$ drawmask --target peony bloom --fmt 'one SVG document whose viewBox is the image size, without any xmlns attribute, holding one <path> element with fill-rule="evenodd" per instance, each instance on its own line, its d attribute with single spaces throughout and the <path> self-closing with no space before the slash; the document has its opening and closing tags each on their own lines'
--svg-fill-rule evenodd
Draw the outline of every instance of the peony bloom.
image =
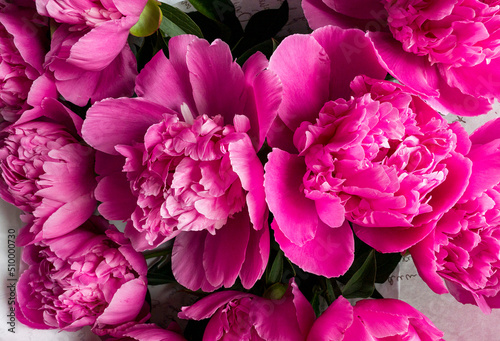
<svg viewBox="0 0 500 341">
<path fill-rule="evenodd" d="M 427 238 L 410 249 L 415 264 L 421 276 L 431 289 L 440 294 L 449 292 L 460 302 L 478 305 L 484 312 L 489 313 L 492 308 L 500 308 L 500 174 L 499 169 L 500 151 L 500 141 L 498 134 L 500 120 L 496 119 L 484 125 L 471 135 L 472 147 L 468 157 L 474 162 L 469 185 L 464 195 L 458 203 L 439 220 L 435 230 Z"/>
<path fill-rule="evenodd" d="M 204 298 L 189 307 L 183 307 L 178 317 L 185 319 L 199 320 L 211 318 L 204 332 L 203 340 L 210 341 L 226 340 L 255 341 L 276 341 L 280 340 L 295 341 L 301 341 L 305 339 L 315 318 L 312 306 L 302 294 L 292 279 L 284 295 L 279 299 L 267 299 L 246 293 L 231 291 L 218 292 Z"/>
<path fill-rule="evenodd" d="M 52 35 L 51 48 L 45 59 L 45 66 L 53 75 L 57 89 L 65 99 L 79 106 L 85 106 L 89 101 L 94 102 L 109 97 L 131 96 L 133 92 L 134 81 L 137 74 L 135 57 L 128 45 L 127 40 L 130 28 L 137 22 L 148 0 L 123 1 L 119 0 L 105 1 L 89 1 L 79 2 L 64 0 L 36 0 L 37 11 L 42 15 L 50 17 L 60 24 Z"/>
<path fill-rule="evenodd" d="M 228 46 L 218 39 L 212 44 L 192 36 L 177 36 L 169 41 L 170 59 L 160 52 L 148 63 L 137 78 L 136 87 L 137 98 L 110 99 L 97 103 L 89 109 L 83 128 L 83 136 L 88 143 L 101 152 L 97 160 L 96 170 L 101 176 L 96 192 L 97 199 L 103 203 L 98 209 L 107 219 L 127 220 L 126 232 L 136 250 L 152 249 L 175 237 L 172 260 L 174 275 L 181 284 L 191 289 L 213 290 L 222 286 L 230 287 L 239 275 L 245 288 L 250 288 L 262 274 L 267 263 L 269 248 L 269 238 L 267 220 L 268 213 L 264 198 L 263 179 L 263 168 L 256 154 L 275 115 L 280 98 L 280 88 L 277 76 L 266 70 L 267 60 L 260 54 L 253 56 L 242 69 L 233 60 Z"/>
<path fill-rule="evenodd" d="M 24 219 L 27 224 L 20 233 L 17 242 L 22 245 L 60 236 L 76 228 L 91 216 L 97 204 L 93 194 L 96 184 L 94 172 L 94 150 L 81 142 L 79 135 L 82 119 L 54 99 L 48 98 L 39 107 L 26 112 L 16 124 L 9 127 L 0 145 L 0 195 L 3 199 L 29 213 Z"/>
<path fill-rule="evenodd" d="M 153 324 L 137 324 L 119 333 L 120 336 L 115 337 L 109 336 L 105 336 L 101 337 L 101 340 L 106 341 L 187 341 L 181 334 L 174 331 L 168 330 L 163 329 Z"/>
<path fill-rule="evenodd" d="M 443 340 L 443 333 L 435 327 L 429 319 L 414 308 L 402 301 L 394 299 L 367 299 L 358 301 L 353 308 L 344 297 L 339 297 L 334 302 L 314 323 L 307 338 L 308 341 L 371 341 L 394 340 L 418 340 L 439 341 Z"/>
<path fill-rule="evenodd" d="M 287 257 L 306 271 L 333 278 L 344 273 L 352 263 L 353 251 L 352 234 L 346 219 L 354 223 L 354 230 L 359 238 L 381 252 L 400 252 L 420 241 L 432 230 L 437 219 L 459 199 L 466 187 L 470 171 L 470 162 L 462 155 L 468 151 L 468 136 L 458 124 L 450 125 L 406 87 L 391 82 L 379 81 L 366 77 L 356 77 L 352 83 L 353 97 L 347 100 L 335 93 L 331 95 L 319 93 L 332 82 L 339 82 L 339 76 L 332 79 L 324 78 L 325 50 L 319 48 L 313 53 L 313 42 L 317 39 L 331 51 L 356 43 L 361 46 L 364 36 L 357 30 L 344 30 L 330 26 L 315 31 L 312 36 L 292 36 L 282 42 L 271 59 L 270 68 L 276 71 L 285 85 L 283 103 L 279 110 L 279 117 L 285 126 L 270 135 L 270 141 L 288 141 L 272 151 L 266 166 L 265 185 L 267 201 L 275 219 L 273 225 L 276 239 Z M 308 51 L 298 57 L 309 62 L 300 72 L 292 68 L 291 51 Z M 353 56 L 348 58 L 354 62 L 343 67 L 342 72 L 352 77 L 360 60 Z M 365 42 L 366 51 L 359 50 L 360 58 L 369 59 L 374 53 Z M 302 74 L 309 76 L 309 82 L 291 81 Z M 304 103 L 310 105 L 304 111 Z M 342 58 L 336 54 L 327 55 Z M 288 137 L 295 130 L 293 137 Z"/>
<path fill-rule="evenodd" d="M 36 12 L 34 7 L 20 7 L 0 0 L 0 117 L 0 122 L 15 122 L 24 111 L 29 108 L 28 101 L 28 95 L 33 83 L 43 72 L 43 61 L 47 40 L 43 35 L 47 32 L 42 28 L 43 20 Z M 0 123 L 0 127 L 7 125 Z"/>
<path fill-rule="evenodd" d="M 18 280 L 16 310 L 18 320 L 31 328 L 42 329 L 59 329 L 69 331 L 75 331 L 85 326 L 91 326 L 93 331 L 98 334 L 106 334 L 120 328 L 124 328 L 137 319 L 142 320 L 148 317 L 141 316 L 147 289 L 146 275 L 147 269 L 144 257 L 133 249 L 126 238 L 113 226 L 100 217 L 93 217 L 80 227 L 63 236 L 52 239 L 39 245 L 30 245 L 24 249 L 23 260 L 28 266 Z"/>
<path fill-rule="evenodd" d="M 382 64 L 391 75 L 424 97 L 436 109 L 446 113 L 450 112 L 458 115 L 473 116 L 489 112 L 495 98 L 500 97 L 500 45 L 498 37 L 500 33 L 500 3 L 496 1 L 486 1 L 476 0 L 468 1 L 458 0 L 439 2 L 417 0 L 405 1 L 401 0 L 393 1 L 386 0 L 368 1 L 362 0 L 353 2 L 349 0 L 304 0 L 302 5 L 310 26 L 316 28 L 330 24 L 346 27 L 357 27 L 373 31 L 368 33 Z"/>
</svg>

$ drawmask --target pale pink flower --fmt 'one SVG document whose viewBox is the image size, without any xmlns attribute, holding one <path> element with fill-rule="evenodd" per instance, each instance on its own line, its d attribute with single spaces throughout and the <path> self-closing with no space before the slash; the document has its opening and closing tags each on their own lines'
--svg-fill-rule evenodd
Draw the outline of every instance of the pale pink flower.
<svg viewBox="0 0 500 341">
<path fill-rule="evenodd" d="M 391 75 L 423 96 L 435 109 L 460 115 L 473 116 L 488 112 L 495 98 L 500 97 L 500 45 L 498 37 L 500 33 L 500 3 L 495 0 L 487 1 L 473 0 L 469 1 L 459 0 L 444 1 L 404 0 L 391 1 L 387 0 L 368 1 L 364 0 L 304 0 L 302 5 L 310 26 L 316 28 L 330 24 L 342 27 L 356 27 L 371 31 L 367 34 L 374 46 L 381 63 Z"/>
<path fill-rule="evenodd" d="M 126 238 L 113 226 L 100 217 L 93 217 L 80 227 L 60 237 L 55 238 L 38 245 L 30 245 L 24 249 L 23 260 L 28 266 L 20 277 L 17 285 L 16 316 L 21 322 L 32 328 L 41 329 L 58 329 L 75 332 L 85 326 L 91 326 L 93 331 L 98 334 L 106 334 L 145 320 L 149 314 L 142 308 L 149 309 L 145 301 L 147 286 L 146 274 L 147 268 L 144 257 L 133 249 Z"/>
<path fill-rule="evenodd" d="M 367 299 L 358 301 L 353 308 L 344 297 L 340 296 L 318 318 L 314 323 L 306 341 L 358 341 L 409 340 L 443 341 L 443 333 L 433 325 L 431 321 L 423 314 L 403 301 L 392 299 Z"/>
<path fill-rule="evenodd" d="M 5 135 L 0 144 L 0 194 L 3 199 L 29 213 L 23 218 L 28 225 L 22 229 L 17 241 L 21 245 L 39 241 L 46 238 L 58 237 L 76 228 L 91 216 L 97 204 L 93 194 L 96 184 L 94 172 L 94 150 L 83 143 L 79 135 L 82 119 L 52 98 L 46 98 L 41 106 L 26 112 L 16 123 L 4 131 Z"/>
<path fill-rule="evenodd" d="M 96 170 L 102 177 L 96 190 L 96 196 L 102 203 L 99 208 L 101 214 L 110 219 L 127 220 L 126 235 L 130 237 L 135 248 L 139 250 L 151 249 L 175 237 L 172 259 L 173 272 L 179 282 L 190 289 L 213 290 L 222 286 L 230 287 L 239 275 L 244 286 L 250 288 L 261 275 L 267 263 L 269 249 L 268 212 L 264 199 L 263 168 L 256 154 L 274 117 L 280 100 L 281 88 L 276 75 L 266 69 L 268 62 L 262 54 L 255 55 L 241 68 L 233 60 L 228 46 L 219 39 L 212 43 L 190 36 L 177 36 L 169 41 L 169 60 L 160 51 L 146 66 L 137 78 L 136 87 L 137 98 L 124 98 L 107 100 L 97 103 L 89 109 L 83 128 L 85 141 L 103 153 L 98 155 Z"/>
<path fill-rule="evenodd" d="M 356 75 L 357 64 L 365 68 L 375 53 L 360 30 L 344 30 L 329 26 L 316 31 L 310 36 L 291 36 L 282 42 L 271 59 L 269 68 L 278 74 L 284 84 L 284 98 L 278 112 L 281 123 L 275 125 L 269 140 L 274 147 L 266 164 L 265 184 L 266 198 L 275 218 L 272 225 L 276 239 L 288 258 L 306 271 L 329 277 L 339 276 L 349 268 L 353 258 L 353 243 L 351 231 L 346 219 L 354 223 L 354 231 L 359 238 L 380 252 L 401 252 L 421 240 L 433 229 L 438 218 L 456 203 L 465 190 L 470 172 L 470 161 L 463 156 L 468 150 L 468 136 L 459 124 L 450 125 L 437 113 L 406 87 L 391 82 L 359 76 L 350 84 L 354 95 L 350 98 L 338 92 L 328 93 L 329 84 L 342 82 L 347 86 L 347 79 Z M 349 58 L 332 52 L 350 45 L 366 48 Z M 334 74 L 328 77 L 329 57 L 342 67 L 341 78 Z M 291 56 L 296 51 L 304 51 L 296 57 L 308 61 L 299 69 L 294 68 L 295 61 Z M 321 48 L 316 39 L 329 48 Z M 378 71 L 376 63 L 371 72 Z M 300 78 L 306 75 L 307 82 Z"/>
<path fill-rule="evenodd" d="M 460 302 L 478 305 L 484 312 L 489 313 L 491 309 L 500 307 L 500 241 L 500 183 L 499 160 L 500 141 L 498 134 L 500 120 L 496 119 L 485 124 L 471 135 L 472 147 L 468 156 L 473 162 L 472 172 L 467 190 L 459 202 L 439 220 L 435 230 L 425 239 L 410 250 L 417 268 L 421 276 L 431 289 L 440 294 L 449 292 Z"/>
<path fill-rule="evenodd" d="M 300 291 L 292 279 L 286 293 L 279 299 L 267 299 L 252 294 L 233 291 L 224 291 L 212 294 L 202 299 L 191 306 L 182 308 L 179 317 L 185 319 L 199 320 L 211 318 L 204 332 L 203 340 L 209 340 L 213 341 L 224 340 L 257 341 L 277 341 L 281 340 L 294 341 L 304 341 L 315 318 L 315 314 L 311 305 Z"/>
</svg>

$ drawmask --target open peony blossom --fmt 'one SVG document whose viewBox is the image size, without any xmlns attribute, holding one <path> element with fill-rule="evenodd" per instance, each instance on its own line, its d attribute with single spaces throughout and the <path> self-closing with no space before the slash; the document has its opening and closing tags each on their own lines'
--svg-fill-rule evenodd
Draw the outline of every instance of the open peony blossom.
<svg viewBox="0 0 500 341">
<path fill-rule="evenodd" d="M 428 318 L 405 302 L 394 299 L 367 299 L 358 301 L 354 307 L 341 295 L 333 303 L 314 323 L 306 341 L 371 341 L 394 340 L 415 340 L 438 341 L 443 340 L 443 333 L 436 328 Z"/>
<path fill-rule="evenodd" d="M 104 1 L 87 1 L 79 2 L 64 0 L 36 0 L 37 10 L 42 15 L 50 17 L 60 24 L 52 35 L 51 48 L 45 59 L 45 67 L 51 71 L 58 90 L 65 99 L 79 106 L 85 106 L 89 100 L 93 102 L 110 97 L 130 96 L 133 92 L 134 81 L 137 74 L 135 57 L 128 45 L 127 40 L 130 28 L 137 22 L 146 4 L 147 0 L 124 1 L 120 0 Z"/>
<path fill-rule="evenodd" d="M 211 341 L 226 340 L 255 341 L 277 341 L 281 340 L 294 341 L 301 341 L 305 339 L 315 318 L 312 306 L 302 294 L 292 279 L 289 286 L 283 296 L 279 299 L 267 299 L 246 293 L 233 291 L 225 291 L 212 294 L 202 299 L 191 306 L 182 308 L 179 318 L 198 320 L 211 318 L 204 333 L 203 340 Z"/>
<path fill-rule="evenodd" d="M 52 239 L 38 245 L 30 245 L 23 250 L 23 261 L 29 266 L 21 275 L 17 284 L 16 315 L 19 321 L 32 328 L 41 329 L 59 329 L 69 331 L 75 331 L 85 326 L 91 326 L 93 331 L 98 334 L 112 333 L 114 329 L 124 328 L 131 322 L 140 322 L 147 318 L 147 313 L 142 317 L 147 287 L 146 277 L 147 269 L 144 257 L 133 249 L 126 238 L 113 226 L 108 224 L 103 218 L 93 217 L 80 227 L 63 236 Z"/>
<path fill-rule="evenodd" d="M 458 301 L 477 305 L 485 312 L 489 313 L 491 309 L 500 307 L 500 192 L 500 140 L 498 136 L 500 120 L 496 119 L 481 127 L 471 135 L 472 146 L 468 157 L 474 162 L 469 185 L 464 195 L 458 203 L 440 219 L 434 232 L 410 250 L 416 266 L 422 278 L 435 292 L 441 294 L 449 291 Z"/>
<path fill-rule="evenodd" d="M 17 124 L 11 126 L 5 131 L 7 134 L 0 143 L 0 195 L 3 199 L 29 213 L 23 218 L 27 224 L 21 231 L 16 243 L 23 245 L 44 239 L 58 237 L 76 228 L 90 217 L 95 209 L 96 203 L 93 192 L 96 185 L 94 170 L 94 150 L 82 143 L 78 133 L 83 120 L 54 99 L 48 98 L 43 102 L 42 106 L 25 113 Z"/>
<path fill-rule="evenodd" d="M 44 35 L 47 31 L 42 28 L 43 20 L 36 12 L 35 7 L 22 7 L 0 0 L 0 122 L 0 127 L 6 126 L 1 122 L 15 122 L 24 111 L 29 108 L 28 101 L 28 94 L 33 83 L 43 72 L 42 65 L 48 42 Z"/>
<path fill-rule="evenodd" d="M 346 219 L 354 223 L 354 231 L 360 239 L 381 252 L 401 252 L 424 238 L 433 228 L 437 219 L 459 200 L 467 184 L 471 166 L 470 161 L 463 156 L 469 150 L 468 134 L 457 124 L 450 125 L 408 89 L 395 83 L 359 76 L 352 83 L 353 96 L 349 99 L 317 94 L 316 89 L 328 88 L 330 80 L 322 78 L 324 74 L 318 66 L 325 58 L 320 49 L 315 56 L 310 51 L 302 58 L 317 68 L 304 66 L 300 73 L 311 75 L 309 83 L 297 82 L 293 85 L 294 93 L 285 88 L 283 103 L 279 110 L 279 117 L 294 134 L 292 138 L 286 136 L 286 129 L 272 132 L 270 142 L 275 135 L 294 144 L 276 148 L 270 153 L 265 176 L 266 197 L 275 219 L 273 225 L 276 239 L 287 256 L 304 270 L 329 277 L 339 276 L 348 269 L 353 257 L 352 235 Z M 270 68 L 275 70 L 286 85 L 298 72 L 291 68 L 289 57 L 291 49 L 313 51 L 305 46 L 299 48 L 298 43 L 306 45 L 306 38 L 291 36 L 280 45 L 271 59 Z M 365 37 L 357 30 L 344 30 L 330 26 L 314 31 L 313 38 L 321 37 L 324 45 L 333 42 L 332 36 L 345 37 L 334 42 L 340 47 L 345 46 L 355 35 L 358 46 Z M 305 102 L 316 110 L 299 111 Z M 303 122 L 298 127 L 296 111 L 301 113 Z M 374 52 L 366 45 L 365 58 Z M 311 96 L 311 101 L 301 101 L 299 96 Z"/>
<path fill-rule="evenodd" d="M 107 219 L 127 220 L 126 232 L 137 250 L 151 249 L 175 237 L 172 259 L 173 272 L 179 282 L 190 289 L 210 291 L 223 286 L 230 287 L 239 275 L 245 288 L 250 288 L 262 274 L 266 265 L 269 251 L 268 213 L 264 198 L 263 179 L 263 168 L 256 154 L 276 114 L 281 88 L 276 75 L 266 69 L 268 62 L 262 54 L 253 55 L 241 69 L 233 60 L 228 46 L 218 39 L 211 44 L 204 40 L 186 35 L 172 38 L 169 43 L 170 59 L 165 58 L 162 52 L 158 53 L 139 74 L 136 84 L 137 98 L 110 99 L 97 103 L 89 109 L 83 128 L 83 136 L 90 145 L 102 152 L 98 155 L 96 169 L 101 176 L 96 192 L 97 199 L 103 203 L 98 209 Z"/>
<path fill-rule="evenodd" d="M 357 0 L 304 0 L 302 5 L 310 26 L 316 28 L 330 24 L 346 27 L 356 27 L 373 31 L 367 34 L 373 43 L 382 64 L 391 75 L 426 98 L 435 109 L 460 115 L 473 116 L 488 112 L 495 98 L 500 97 L 500 45 L 498 37 L 500 33 L 500 5 L 499 1 L 459 0 L 437 2 L 420 0 L 402 1 L 379 0 L 375 1 Z"/>
</svg>

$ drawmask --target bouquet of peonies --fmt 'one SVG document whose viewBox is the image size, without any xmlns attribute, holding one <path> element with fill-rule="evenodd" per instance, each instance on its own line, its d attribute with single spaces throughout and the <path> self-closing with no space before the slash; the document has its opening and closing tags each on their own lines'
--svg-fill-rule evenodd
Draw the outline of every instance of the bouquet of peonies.
<svg viewBox="0 0 500 341">
<path fill-rule="evenodd" d="M 475 116 L 489 112 L 500 95 L 500 1 L 303 0 L 301 4 L 311 30 L 309 34 L 282 34 L 290 9 L 286 0 L 278 8 L 253 13 L 244 29 L 230 0 L 189 0 L 190 12 L 153 0 L 0 0 L 0 197 L 23 211 L 16 245 L 22 247 L 22 273 L 16 285 L 15 317 L 30 328 L 75 331 L 87 326 L 103 340 L 263 340 L 276 341 L 442 340 L 443 335 L 426 316 L 403 301 L 382 297 L 375 284 L 386 282 L 404 254 L 410 253 L 421 277 L 436 294 L 451 293 L 459 302 L 477 305 L 485 314 L 500 306 L 500 119 L 490 121 L 469 135 L 458 122 L 449 124 L 441 114 Z M 175 285 L 188 302 L 169 317 L 169 326 L 151 322 L 152 286 Z"/>
</svg>

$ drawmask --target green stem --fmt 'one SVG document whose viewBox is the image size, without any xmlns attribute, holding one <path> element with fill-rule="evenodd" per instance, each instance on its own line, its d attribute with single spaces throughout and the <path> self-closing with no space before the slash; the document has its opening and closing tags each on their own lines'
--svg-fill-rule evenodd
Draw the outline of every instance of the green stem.
<svg viewBox="0 0 500 341">
<path fill-rule="evenodd" d="M 149 259 L 169 255 L 172 253 L 172 248 L 166 248 L 168 249 L 155 250 L 147 251 L 143 252 L 145 259 Z"/>
</svg>

